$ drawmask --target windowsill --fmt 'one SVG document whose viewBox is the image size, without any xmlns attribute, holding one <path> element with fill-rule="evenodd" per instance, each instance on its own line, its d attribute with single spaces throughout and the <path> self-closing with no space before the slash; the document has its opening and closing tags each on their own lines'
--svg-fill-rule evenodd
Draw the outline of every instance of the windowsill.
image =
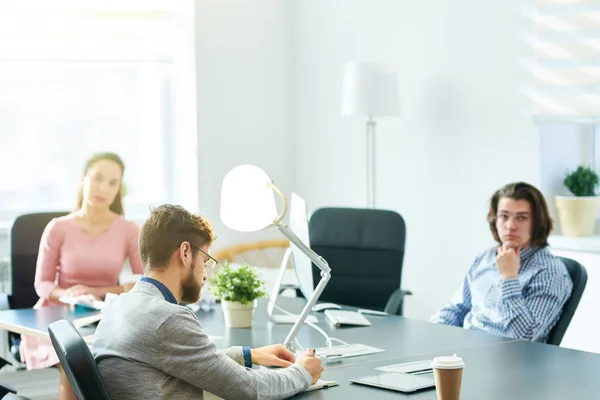
<svg viewBox="0 0 600 400">
<path fill-rule="evenodd" d="M 569 237 L 556 235 L 550 236 L 548 240 L 551 248 L 563 250 L 600 254 L 600 236 L 599 234 L 588 237 Z"/>
</svg>

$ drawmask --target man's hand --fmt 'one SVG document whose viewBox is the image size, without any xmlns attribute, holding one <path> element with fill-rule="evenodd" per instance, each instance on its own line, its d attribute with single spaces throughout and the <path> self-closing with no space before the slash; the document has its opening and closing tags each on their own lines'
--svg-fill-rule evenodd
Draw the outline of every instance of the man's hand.
<svg viewBox="0 0 600 400">
<path fill-rule="evenodd" d="M 496 259 L 496 265 L 499 272 L 504 279 L 517 278 L 520 266 L 520 250 L 517 248 L 507 248 L 501 245 L 498 249 Z"/>
<path fill-rule="evenodd" d="M 295 355 L 281 344 L 262 347 L 255 349 L 251 349 L 252 363 L 258 365 L 270 367 L 290 367 L 295 361 Z"/>
<path fill-rule="evenodd" d="M 321 362 L 320 358 L 315 356 L 314 349 L 308 349 L 306 353 L 298 360 L 298 364 L 305 368 L 313 378 L 312 384 L 315 384 L 319 380 L 324 369 Z"/>
</svg>

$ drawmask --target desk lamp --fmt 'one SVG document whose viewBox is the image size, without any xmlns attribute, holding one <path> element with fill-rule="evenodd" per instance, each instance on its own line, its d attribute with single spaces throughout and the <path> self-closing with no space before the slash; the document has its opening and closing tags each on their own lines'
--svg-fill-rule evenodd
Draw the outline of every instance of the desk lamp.
<svg viewBox="0 0 600 400">
<path fill-rule="evenodd" d="M 220 212 L 222 222 L 231 229 L 242 232 L 252 232 L 272 227 L 276 228 L 305 254 L 321 271 L 321 278 L 319 282 L 284 341 L 283 345 L 291 349 L 292 342 L 330 279 L 330 268 L 327 262 L 304 243 L 282 222 L 287 213 L 287 200 L 282 192 L 262 169 L 253 165 L 239 165 L 230 170 L 223 179 L 221 193 L 221 207 Z M 282 199 L 282 211 L 278 215 L 274 192 Z"/>
</svg>

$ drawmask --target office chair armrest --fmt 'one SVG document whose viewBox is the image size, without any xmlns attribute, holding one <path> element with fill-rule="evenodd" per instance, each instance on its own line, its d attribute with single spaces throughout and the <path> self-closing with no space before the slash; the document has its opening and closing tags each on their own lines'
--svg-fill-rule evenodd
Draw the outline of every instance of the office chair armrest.
<svg viewBox="0 0 600 400">
<path fill-rule="evenodd" d="M 0 311 L 9 309 L 8 295 L 4 293 L 0 293 Z"/>
<path fill-rule="evenodd" d="M 384 311 L 391 314 L 402 316 L 403 314 L 403 310 L 404 296 L 413 294 L 410 291 L 401 289 L 396 289 L 392 294 L 389 299 L 385 307 Z"/>
<path fill-rule="evenodd" d="M 6 395 L 10 393 L 12 394 L 16 394 L 17 393 L 15 389 L 12 387 L 6 384 L 0 382 L 0 399 L 4 397 Z"/>
<path fill-rule="evenodd" d="M 2 357 L 0 357 L 0 368 L 1 370 L 4 366 L 8 365 L 12 365 L 12 363 Z"/>
</svg>

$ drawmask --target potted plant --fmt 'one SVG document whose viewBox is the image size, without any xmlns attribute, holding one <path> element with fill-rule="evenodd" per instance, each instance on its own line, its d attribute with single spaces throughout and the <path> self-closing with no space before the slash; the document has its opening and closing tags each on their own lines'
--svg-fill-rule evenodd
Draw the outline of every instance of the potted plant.
<svg viewBox="0 0 600 400">
<path fill-rule="evenodd" d="M 556 196 L 556 206 L 558 211 L 560 223 L 563 235 L 573 237 L 583 237 L 593 235 L 600 199 L 595 193 L 599 183 L 599 178 L 595 171 L 589 168 L 580 165 L 576 170 L 567 174 L 563 182 L 566 187 L 574 196 Z"/>
<path fill-rule="evenodd" d="M 225 263 L 223 267 L 218 270 L 218 272 L 209 279 L 209 290 L 215 297 L 220 299 L 225 319 L 226 326 L 236 328 L 242 328 L 251 327 L 254 310 L 256 307 L 256 299 L 267 296 L 264 287 L 264 282 L 260 278 L 260 274 L 257 269 L 245 264 L 236 269 Z"/>
</svg>

